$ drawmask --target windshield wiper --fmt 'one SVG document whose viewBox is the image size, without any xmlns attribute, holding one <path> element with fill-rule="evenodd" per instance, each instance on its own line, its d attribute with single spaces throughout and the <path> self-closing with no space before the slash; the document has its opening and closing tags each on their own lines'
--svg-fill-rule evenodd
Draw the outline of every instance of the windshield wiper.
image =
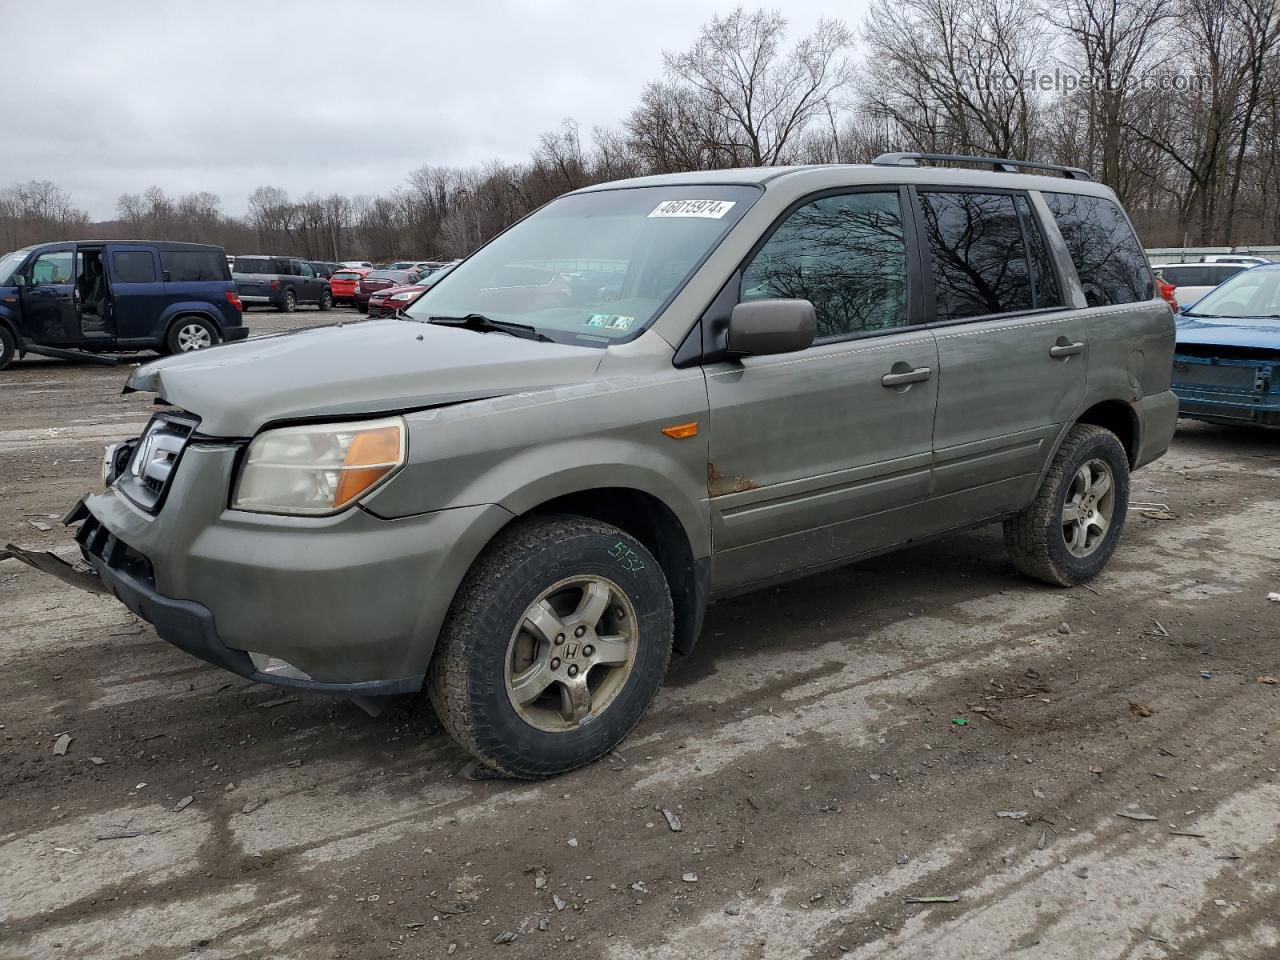
<svg viewBox="0 0 1280 960">
<path fill-rule="evenodd" d="M 551 338 L 539 332 L 533 326 L 514 322 L 494 320 L 481 314 L 473 313 L 463 316 L 430 316 L 427 322 L 431 324 L 460 327 L 478 332 L 500 332 L 522 338 L 546 342 L 552 342 Z"/>
</svg>

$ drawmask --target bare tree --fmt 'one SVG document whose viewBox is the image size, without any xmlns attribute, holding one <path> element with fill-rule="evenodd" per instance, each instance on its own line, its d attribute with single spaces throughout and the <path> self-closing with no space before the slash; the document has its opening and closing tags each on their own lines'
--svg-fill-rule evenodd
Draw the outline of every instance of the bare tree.
<svg viewBox="0 0 1280 960">
<path fill-rule="evenodd" d="M 740 6 L 725 17 L 714 16 L 691 49 L 681 53 L 664 53 L 664 62 L 671 81 L 694 91 L 700 104 L 721 122 L 738 161 L 754 165 L 771 165 L 784 162 L 809 125 L 840 100 L 852 80 L 852 67 L 847 54 L 853 43 L 853 34 L 840 20 L 820 19 L 813 33 L 801 39 L 788 53 L 781 50 L 787 23 L 779 11 L 758 10 L 749 14 Z"/>
</svg>

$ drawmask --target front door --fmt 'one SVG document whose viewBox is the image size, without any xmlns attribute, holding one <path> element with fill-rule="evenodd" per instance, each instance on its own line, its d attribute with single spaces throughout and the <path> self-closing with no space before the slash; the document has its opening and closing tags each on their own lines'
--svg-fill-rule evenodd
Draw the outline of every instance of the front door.
<svg viewBox="0 0 1280 960">
<path fill-rule="evenodd" d="M 818 316 L 818 339 L 807 351 L 717 364 L 706 368 L 710 413 L 708 488 L 714 537 L 713 588 L 729 590 L 909 540 L 916 532 L 919 512 L 910 508 L 925 500 L 929 492 L 932 429 L 938 388 L 936 347 L 931 330 L 910 325 L 913 309 L 903 215 L 905 195 L 895 188 L 823 196 L 797 207 L 783 220 L 741 273 L 738 299 L 800 298 L 812 301 Z"/>
<path fill-rule="evenodd" d="M 23 270 L 21 296 L 24 327 L 23 335 L 38 344 L 56 346 L 78 346 L 82 339 L 76 296 L 75 271 L 75 249 L 69 244 L 43 251 Z"/>
<path fill-rule="evenodd" d="M 1030 498 L 1059 429 L 1077 410 L 1086 388 L 1087 343 L 1083 319 L 1064 305 L 1063 287 L 1048 253 L 1043 233 L 1028 196 L 1019 192 L 921 190 L 918 197 L 922 242 L 931 264 L 935 331 L 939 351 L 940 389 L 935 431 L 934 496 L 942 502 L 931 511 L 950 527 L 980 520 L 1021 507 Z"/>
</svg>

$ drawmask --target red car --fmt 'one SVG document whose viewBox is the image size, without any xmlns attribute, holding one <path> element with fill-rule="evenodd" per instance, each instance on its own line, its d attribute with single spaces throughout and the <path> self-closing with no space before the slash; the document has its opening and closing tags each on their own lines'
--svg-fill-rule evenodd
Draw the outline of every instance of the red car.
<svg viewBox="0 0 1280 960">
<path fill-rule="evenodd" d="M 408 271 L 384 270 L 375 270 L 367 273 L 360 281 L 355 290 L 354 298 L 357 309 L 362 313 L 368 313 L 371 296 L 376 292 L 393 287 L 409 285 L 416 279 L 416 275 Z"/>
<path fill-rule="evenodd" d="M 1158 294 L 1170 305 L 1172 310 L 1175 315 L 1179 314 L 1180 310 L 1180 306 L 1174 296 L 1175 286 L 1169 283 L 1159 276 L 1155 276 L 1155 281 Z"/>
<path fill-rule="evenodd" d="M 371 268 L 355 267 L 336 270 L 330 277 L 331 296 L 334 303 L 354 302 L 358 284 L 363 277 L 371 272 Z"/>
<path fill-rule="evenodd" d="M 451 271 L 456 264 L 449 263 L 408 285 L 390 287 L 379 290 L 371 295 L 368 304 L 369 317 L 393 316 L 396 311 L 404 309 L 412 304 L 445 275 Z"/>
</svg>

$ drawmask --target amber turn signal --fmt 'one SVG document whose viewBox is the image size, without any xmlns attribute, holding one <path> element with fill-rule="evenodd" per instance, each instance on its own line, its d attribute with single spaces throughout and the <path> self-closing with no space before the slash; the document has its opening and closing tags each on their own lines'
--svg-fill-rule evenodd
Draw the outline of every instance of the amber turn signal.
<svg viewBox="0 0 1280 960">
<path fill-rule="evenodd" d="M 401 463 L 402 447 L 401 428 L 397 425 L 390 425 L 376 429 L 360 432 L 353 439 L 347 452 L 339 480 L 334 494 L 333 505 L 336 509 L 354 500 Z"/>
<path fill-rule="evenodd" d="M 669 437 L 677 439 L 681 439 L 695 436 L 698 432 L 698 424 L 696 420 L 691 422 L 674 425 L 662 428 L 662 432 Z"/>
</svg>

